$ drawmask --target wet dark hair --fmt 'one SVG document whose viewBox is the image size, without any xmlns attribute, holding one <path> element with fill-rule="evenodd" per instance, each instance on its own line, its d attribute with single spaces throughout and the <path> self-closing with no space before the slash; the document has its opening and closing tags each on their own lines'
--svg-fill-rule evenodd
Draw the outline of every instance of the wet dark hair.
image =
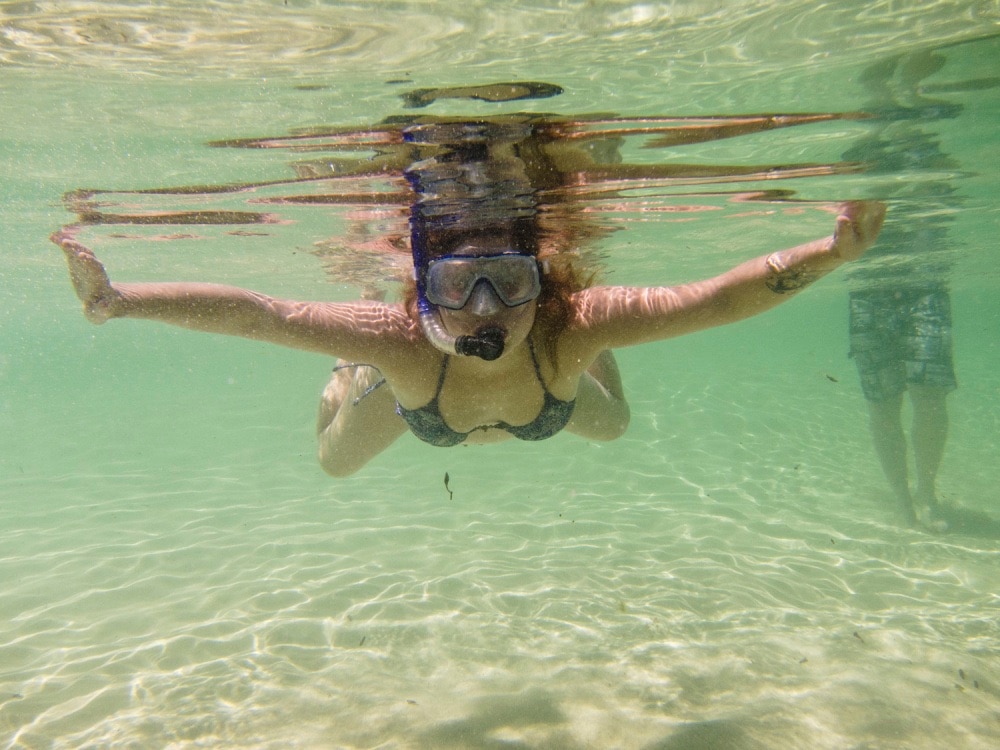
<svg viewBox="0 0 1000 750">
<path fill-rule="evenodd" d="M 538 332 L 541 345 L 545 350 L 554 367 L 556 363 L 556 346 L 559 335 L 567 326 L 573 313 L 571 298 L 576 293 L 595 284 L 597 273 L 592 270 L 584 272 L 578 260 L 566 254 L 555 254 L 543 260 L 543 273 L 541 277 L 542 290 L 537 301 L 537 311 L 532 333 Z"/>
</svg>

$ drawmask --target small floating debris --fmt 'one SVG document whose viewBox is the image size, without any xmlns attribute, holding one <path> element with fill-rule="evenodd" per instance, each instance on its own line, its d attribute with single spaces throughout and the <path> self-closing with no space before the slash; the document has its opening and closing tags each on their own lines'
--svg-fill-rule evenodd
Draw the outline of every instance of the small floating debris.
<svg viewBox="0 0 1000 750">
<path fill-rule="evenodd" d="M 549 98 L 563 93 L 564 89 L 557 85 L 540 82 L 507 82 L 473 86 L 432 88 L 422 88 L 400 94 L 406 108 L 424 108 L 439 99 L 470 99 L 494 102 L 502 102 L 518 100 Z"/>
</svg>

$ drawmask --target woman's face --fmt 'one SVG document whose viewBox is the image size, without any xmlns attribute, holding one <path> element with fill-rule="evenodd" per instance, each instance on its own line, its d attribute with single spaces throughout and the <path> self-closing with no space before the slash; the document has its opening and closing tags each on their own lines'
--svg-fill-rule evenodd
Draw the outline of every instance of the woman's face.
<svg viewBox="0 0 1000 750">
<path fill-rule="evenodd" d="M 454 336 L 473 335 L 487 327 L 498 327 L 504 331 L 507 350 L 526 340 L 534 322 L 538 299 L 532 298 L 523 303 L 510 305 L 502 299 L 494 285 L 499 282 L 482 278 L 476 281 L 468 298 L 460 309 L 450 309 L 444 306 L 438 307 L 442 322 L 449 333 Z M 501 266 L 506 263 L 512 263 L 511 274 L 523 274 L 526 266 L 520 259 L 527 256 L 513 255 L 518 260 L 508 260 L 504 255 L 512 255 L 509 241 L 503 237 L 484 236 L 461 244 L 450 253 L 448 257 L 491 257 L 491 262 Z M 502 256 L 493 262 L 496 256 Z"/>
</svg>

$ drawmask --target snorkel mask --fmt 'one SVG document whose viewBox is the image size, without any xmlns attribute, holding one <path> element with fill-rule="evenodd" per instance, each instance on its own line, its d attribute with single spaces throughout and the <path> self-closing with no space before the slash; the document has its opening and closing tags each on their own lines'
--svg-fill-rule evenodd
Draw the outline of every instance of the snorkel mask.
<svg viewBox="0 0 1000 750">
<path fill-rule="evenodd" d="M 525 304 L 537 298 L 541 290 L 541 284 L 538 264 L 533 256 L 516 252 L 503 252 L 489 255 L 459 255 L 443 256 L 415 266 L 420 321 L 424 333 L 433 344 L 449 352 L 481 358 L 488 361 L 495 359 L 503 353 L 505 333 L 502 328 L 495 326 L 483 326 L 472 336 L 451 337 L 444 329 L 437 308 L 460 310 L 466 306 L 480 284 L 487 283 L 492 289 L 492 293 L 509 309 Z"/>
</svg>

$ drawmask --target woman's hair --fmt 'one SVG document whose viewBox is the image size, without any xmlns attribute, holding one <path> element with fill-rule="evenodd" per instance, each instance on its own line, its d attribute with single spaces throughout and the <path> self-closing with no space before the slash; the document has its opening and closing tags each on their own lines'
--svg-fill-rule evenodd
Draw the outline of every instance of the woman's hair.
<svg viewBox="0 0 1000 750">
<path fill-rule="evenodd" d="M 584 272 L 580 266 L 579 258 L 566 253 L 556 253 L 542 259 L 541 292 L 538 299 L 536 316 L 532 331 L 538 331 L 540 345 L 545 349 L 551 363 L 556 364 L 556 346 L 559 335 L 566 327 L 573 312 L 571 300 L 573 294 L 593 285 L 596 277 L 596 271 Z"/>
</svg>

